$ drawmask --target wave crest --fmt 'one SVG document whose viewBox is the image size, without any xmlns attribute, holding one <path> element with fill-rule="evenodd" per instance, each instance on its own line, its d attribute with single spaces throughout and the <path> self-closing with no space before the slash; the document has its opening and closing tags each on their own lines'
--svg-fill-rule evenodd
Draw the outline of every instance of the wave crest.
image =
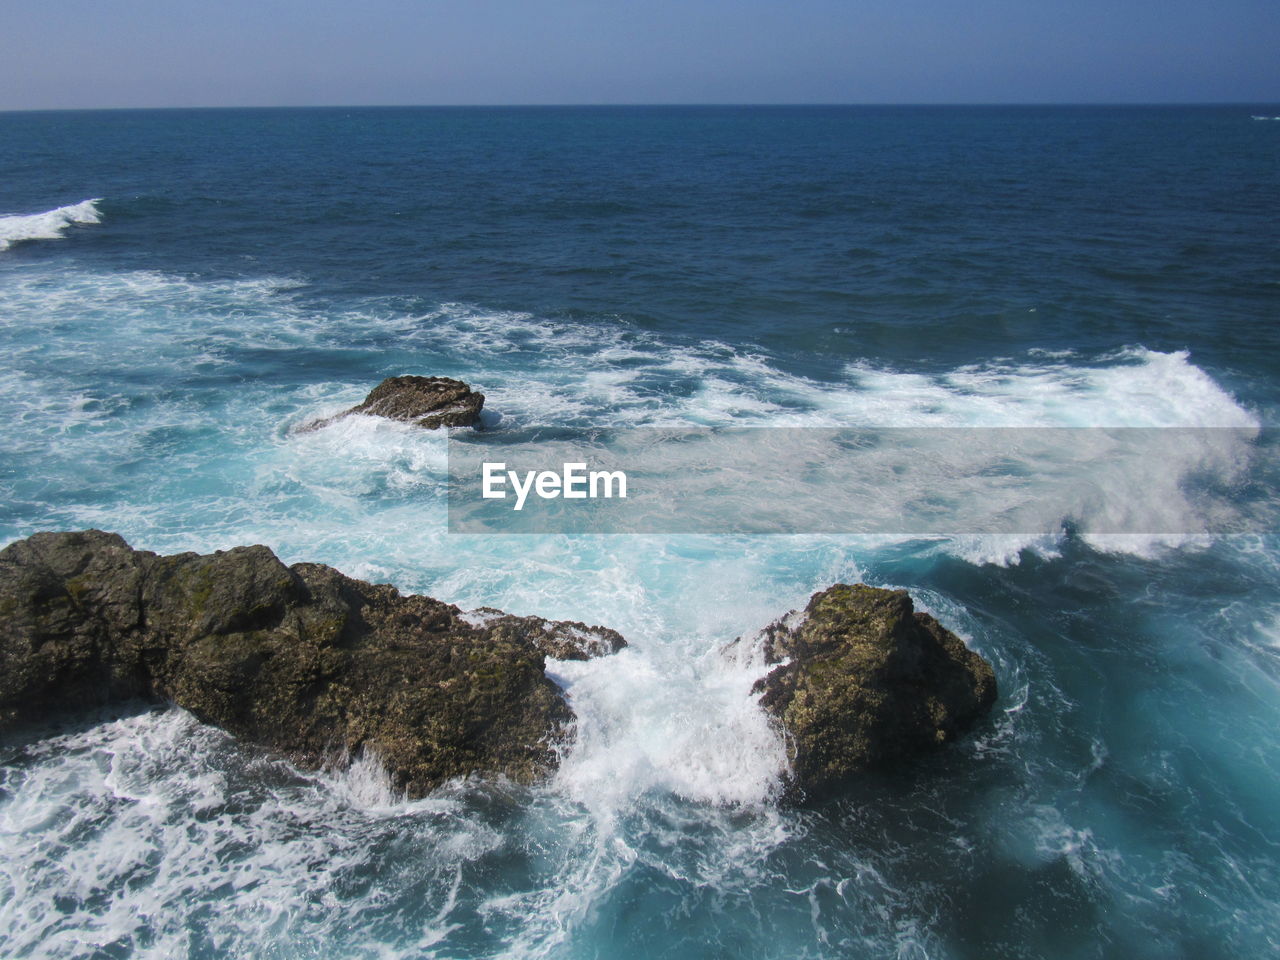
<svg viewBox="0 0 1280 960">
<path fill-rule="evenodd" d="M 65 230 L 73 224 L 91 224 L 101 222 L 101 214 L 96 205 L 102 198 L 96 198 L 34 214 L 0 216 L 0 251 L 5 251 L 18 242 L 34 240 L 62 238 Z"/>
</svg>

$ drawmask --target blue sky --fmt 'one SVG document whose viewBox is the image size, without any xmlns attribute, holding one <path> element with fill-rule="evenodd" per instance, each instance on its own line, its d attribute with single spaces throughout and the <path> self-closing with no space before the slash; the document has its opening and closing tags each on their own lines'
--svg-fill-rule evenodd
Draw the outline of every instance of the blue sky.
<svg viewBox="0 0 1280 960">
<path fill-rule="evenodd" d="M 4 0 L 0 7 L 0 109 L 155 106 L 380 104 L 1194 102 L 1280 100 L 1280 0 L 1052 0 L 735 0 L 627 0 L 350 0 Z"/>
</svg>

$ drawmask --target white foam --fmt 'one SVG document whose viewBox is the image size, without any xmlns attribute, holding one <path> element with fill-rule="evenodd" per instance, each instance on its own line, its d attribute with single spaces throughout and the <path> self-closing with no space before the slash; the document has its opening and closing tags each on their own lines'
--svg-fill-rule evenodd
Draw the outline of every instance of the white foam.
<svg viewBox="0 0 1280 960">
<path fill-rule="evenodd" d="M 646 792 L 668 793 L 699 802 L 735 805 L 764 803 L 775 793 L 786 762 L 782 740 L 755 704 L 750 688 L 760 674 L 719 657 L 719 643 L 696 660 L 689 661 L 684 644 L 650 644 L 629 648 L 608 658 L 558 663 L 552 668 L 565 685 L 578 718 L 578 739 L 560 767 L 556 782 L 565 793 L 607 820 Z"/>
<path fill-rule="evenodd" d="M 16 243 L 24 241 L 61 238 L 67 228 L 74 224 L 91 224 L 100 222 L 101 216 L 96 206 L 100 199 L 89 199 L 77 203 L 34 214 L 19 214 L 0 216 L 0 253 Z"/>
<path fill-rule="evenodd" d="M 348 943 L 353 957 L 385 955 L 385 944 L 352 942 L 347 920 L 377 907 L 384 893 L 404 898 L 405 906 L 416 909 L 425 890 L 440 905 L 433 922 L 446 931 L 457 900 L 456 875 L 463 864 L 485 856 L 503 841 L 494 831 L 462 815 L 456 802 L 442 796 L 408 804 L 395 804 L 376 763 L 365 757 L 342 775 L 303 776 L 279 761 L 261 759 L 177 709 L 134 716 L 44 740 L 25 748 L 23 761 L 0 770 L 0 942 L 7 954 L 44 958 L 90 958 L 106 947 L 150 960 L 203 952 L 194 945 L 224 944 L 225 951 L 246 956 L 290 929 L 322 942 Z M 379 845 L 408 836 L 422 851 L 417 880 L 409 888 L 391 878 L 361 896 L 358 877 L 377 867 Z"/>
<path fill-rule="evenodd" d="M 491 609 L 478 609 L 476 610 L 464 611 L 458 616 L 462 621 L 474 627 L 483 629 L 495 620 L 501 617 L 504 613 Z"/>
<path fill-rule="evenodd" d="M 368 384 L 335 382 L 272 390 L 245 386 L 216 409 L 156 403 L 137 417 L 85 418 L 85 403 L 46 406 L 61 394 L 57 363 L 5 385 L 33 406 L 3 432 L 18 445 L 52 448 L 91 471 L 150 434 L 212 424 L 219 435 L 217 460 L 205 451 L 175 452 L 155 491 L 131 488 L 113 502 L 59 506 L 58 525 L 117 528 L 139 546 L 170 551 L 266 542 L 289 560 L 329 561 L 350 575 L 421 591 L 461 605 L 608 624 L 621 630 L 633 646 L 619 658 L 555 666 L 583 719 L 579 739 L 556 782 L 566 795 L 592 804 L 602 821 L 646 793 L 667 791 L 711 805 L 767 802 L 781 769 L 780 744 L 749 697 L 753 667 L 723 663 L 709 651 L 795 607 L 833 581 L 858 579 L 856 557 L 869 555 L 890 538 L 779 537 L 757 540 L 656 536 L 645 541 L 555 537 L 461 537 L 444 533 L 444 436 L 378 418 L 352 416 L 315 433 L 289 434 L 287 425 L 343 409 L 360 400 Z M 997 361 L 930 376 L 856 366 L 844 384 L 817 383 L 782 371 L 766 360 L 708 342 L 665 347 L 626 327 L 578 329 L 532 318 L 455 308 L 423 320 L 371 309 L 338 319 L 344 325 L 403 331 L 427 352 L 456 351 L 471 356 L 473 380 L 503 412 L 522 422 L 736 423 L 1101 425 L 1249 424 L 1255 420 L 1184 354 L 1134 349 L 1086 363 L 1076 356 Z M 143 335 L 161 357 L 196 344 L 216 353 L 222 340 L 280 346 L 326 336 L 326 320 L 301 309 L 282 281 L 204 285 L 147 274 L 102 284 L 112 322 L 53 339 L 52 351 L 116 351 L 121 328 Z M 1011 563 L 1028 547 L 1052 554 L 1059 538 L 1049 535 L 937 539 L 936 548 L 981 562 Z M 674 372 L 702 384 L 693 396 L 675 396 L 646 384 Z M 581 350 L 605 369 L 596 379 L 576 377 L 561 359 Z M 1179 500 L 1142 490 L 1130 498 L 1137 507 L 1182 508 Z M 1113 546 L 1136 553 L 1153 549 L 1151 538 L 1137 538 Z M 532 351 L 514 370 L 501 359 L 517 349 Z M 179 470 L 207 481 L 189 489 Z M 1191 450 L 1184 463 L 1199 464 L 1205 451 Z M 1184 469 L 1174 464 L 1171 486 Z"/>
<path fill-rule="evenodd" d="M 395 788 L 390 775 L 376 752 L 366 747 L 361 749 L 355 757 L 345 756 L 336 758 L 325 778 L 334 794 L 354 806 L 373 811 L 389 811 L 407 803 L 406 793 Z"/>
<path fill-rule="evenodd" d="M 521 796 L 520 815 L 475 813 L 459 793 L 402 804 L 372 756 L 339 773 L 310 777 L 230 749 L 225 739 L 175 710 L 48 741 L 6 781 L 0 816 L 0 938 L 6 950 L 31 957 L 84 956 L 151 926 L 135 957 L 184 956 L 204 923 L 227 954 L 323 943 L 353 957 L 424 956 L 461 924 L 495 956 L 556 956 L 635 868 L 719 891 L 743 891 L 770 869 L 769 855 L 795 825 L 770 806 L 783 762 L 783 746 L 750 695 L 761 664 L 722 659 L 719 646 L 772 620 L 835 581 L 853 582 L 890 537 L 465 537 L 444 532 L 443 436 L 377 418 L 353 417 L 309 434 L 288 427 L 356 404 L 379 375 L 409 371 L 462 376 L 487 393 L 487 406 L 517 425 L 1070 426 L 1254 426 L 1257 420 L 1187 355 L 1132 347 L 1105 356 L 1035 353 L 929 374 L 853 363 L 834 383 L 802 377 L 768 356 L 709 341 L 664 339 L 623 323 L 581 325 L 454 304 L 415 314 L 376 299 L 325 313 L 310 309 L 287 279 L 202 283 L 150 272 L 120 275 L 23 272 L 0 283 L 0 446 L 21 460 L 25 525 L 115 528 L 137 546 L 169 552 L 265 542 L 288 560 L 328 561 L 346 573 L 476 607 L 611 625 L 632 645 L 614 658 L 550 665 L 573 699 L 580 730 L 549 788 Z M 837 933 L 839 897 L 867 912 L 884 908 L 883 886 L 856 864 L 819 865 L 825 878 L 789 894 L 813 905 L 814 931 Z M 1027 823 L 1019 855 L 1031 866 L 1060 856 L 1088 876 L 1102 859 L 1087 833 L 1049 815 Z M 245 350 L 294 358 L 340 350 L 359 373 L 325 382 L 237 379 Z M 1050 534 L 1037 539 L 935 538 L 932 548 L 987 562 L 1015 562 L 1025 546 L 1052 554 L 1061 541 Z M 979 748 L 997 753 L 1023 716 L 1029 681 L 1008 668 L 1000 676 L 1012 704 Z M 1207 447 L 1178 452 L 1170 477 L 1205 464 L 1229 471 L 1236 451 Z M 500 874 L 510 862 L 532 875 L 517 890 L 494 893 L 475 877 Z M 951 627 L 967 625 L 963 613 L 930 596 L 927 604 Z M 389 916 L 429 920 L 411 932 L 376 927 Z M 903 955 L 922 949 L 917 931 L 901 930 Z M 383 855 L 388 848 L 417 852 L 407 861 Z M 213 911 L 199 891 L 221 888 Z M 1144 539 L 1117 548 L 1138 553 L 1152 546 Z M 1191 509 L 1161 492 L 1156 505 Z M 381 371 L 392 340 L 395 369 Z"/>
<path fill-rule="evenodd" d="M 453 304 L 409 314 L 387 301 L 369 300 L 330 313 L 310 310 L 287 278 L 202 283 L 151 272 L 114 275 L 25 272 L 0 290 L 0 331 L 12 349 L 0 357 L 0 442 L 31 464 L 32 480 L 92 495 L 51 502 L 39 510 L 41 526 L 114 528 L 140 547 L 168 552 L 266 542 L 288 560 L 328 561 L 346 573 L 459 604 L 610 625 L 633 644 L 621 657 L 555 667 L 585 720 L 557 783 L 567 796 L 593 801 L 602 820 L 637 796 L 663 790 L 715 806 L 766 802 L 778 779 L 780 746 L 748 695 L 756 666 L 724 663 L 711 650 L 773 619 L 835 581 L 859 579 L 858 563 L 901 537 L 780 536 L 753 540 L 723 537 L 470 537 L 445 533 L 445 435 L 375 417 L 353 416 L 306 434 L 288 428 L 357 404 L 377 376 L 353 375 L 349 381 L 222 383 L 245 349 L 294 356 L 313 348 L 383 359 L 389 338 L 398 344 L 393 370 L 462 376 L 487 393 L 487 405 L 514 423 L 617 426 L 710 424 L 828 426 L 1253 426 L 1258 421 L 1183 352 L 1164 353 L 1133 347 L 1101 357 L 1039 352 L 930 374 L 854 364 L 834 383 L 790 373 L 769 356 L 710 341 L 664 339 L 621 322 L 577 324 Z M 1165 488 L 1131 490 L 1122 501 L 1129 510 L 1168 511 L 1190 531 L 1199 506 L 1176 489 L 1183 474 L 1209 466 L 1228 479 L 1241 465 L 1236 448 L 1204 446 L 1175 450 Z M 1061 542 L 1057 531 L 1022 537 L 934 538 L 934 547 L 978 562 L 1012 563 L 1028 548 L 1052 555 Z M 214 400 L 196 401 L 185 386 L 160 398 L 136 383 L 150 374 L 163 383 L 195 355 L 211 363 Z M 1103 452 L 1082 464 L 1126 490 L 1124 463 L 1110 463 Z M 1149 537 L 1098 544 L 1139 554 L 1162 546 Z M 921 491 L 887 488 L 885 510 Z"/>
<path fill-rule="evenodd" d="M 1087 362 L 1073 354 L 1063 357 L 1039 355 L 1022 360 L 996 360 L 934 375 L 913 374 L 854 364 L 848 370 L 859 390 L 842 398 L 843 412 L 852 420 L 879 426 L 1060 427 L 1257 427 L 1257 417 L 1242 407 L 1205 372 L 1191 363 L 1188 351 L 1161 352 L 1133 346 Z"/>
</svg>

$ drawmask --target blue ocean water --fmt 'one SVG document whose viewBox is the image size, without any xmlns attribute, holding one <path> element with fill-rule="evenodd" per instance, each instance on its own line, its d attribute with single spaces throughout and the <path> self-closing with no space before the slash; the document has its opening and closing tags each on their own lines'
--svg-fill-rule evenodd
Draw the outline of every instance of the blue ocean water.
<svg viewBox="0 0 1280 960">
<path fill-rule="evenodd" d="M 104 528 L 163 552 L 250 543 L 461 604 L 612 624 L 632 645 L 615 659 L 551 665 L 581 719 L 555 779 L 539 788 L 457 783 L 422 801 L 399 802 L 374 763 L 323 776 L 300 773 L 172 710 L 135 709 L 1 748 L 0 955 L 18 957 L 645 958 L 1216 958 L 1274 955 L 1280 946 L 1280 546 L 1275 536 L 1194 537 L 1202 518 L 1188 501 L 1185 537 L 1101 536 L 1079 515 L 1058 535 L 1027 537 L 495 537 L 446 534 L 443 438 L 364 417 L 304 435 L 289 428 L 355 403 L 384 375 L 457 375 L 481 389 L 504 425 L 1076 426 L 1273 426 L 1280 406 L 1280 125 L 1251 120 L 1280 107 L 1184 108 L 652 108 L 231 110 L 0 114 L 0 544 L 45 529 Z M 1002 695 L 991 721 L 966 741 L 910 770 L 864 777 L 838 797 L 802 808 L 776 802 L 783 749 L 749 695 L 756 672 L 717 653 L 835 581 L 901 586 L 995 664 Z M 1172 450 L 1170 476 L 1227 471 L 1251 501 L 1277 495 L 1248 450 Z"/>
</svg>

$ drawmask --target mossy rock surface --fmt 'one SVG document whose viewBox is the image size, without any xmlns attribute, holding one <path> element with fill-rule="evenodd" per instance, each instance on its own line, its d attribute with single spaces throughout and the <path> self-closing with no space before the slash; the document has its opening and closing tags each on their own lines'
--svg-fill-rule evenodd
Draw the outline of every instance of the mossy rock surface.
<svg viewBox="0 0 1280 960">
<path fill-rule="evenodd" d="M 141 697 L 169 700 L 244 740 L 282 753 L 303 766 L 316 767 L 364 749 L 376 752 L 399 787 L 417 796 L 454 777 L 497 773 L 527 784 L 547 774 L 556 762 L 556 744 L 574 717 L 562 692 L 545 674 L 545 637 L 578 636 L 583 626 L 495 614 L 488 623 L 469 622 L 454 605 L 353 579 L 321 564 L 284 565 L 266 546 L 249 546 L 207 555 L 162 556 L 132 549 L 116 534 L 88 532 L 37 534 L 0 552 L 0 731 L 70 711 Z"/>
<path fill-rule="evenodd" d="M 147 697 L 174 702 L 239 737 L 314 768 L 362 750 L 376 752 L 399 787 L 417 796 L 456 776 L 500 774 L 527 784 L 547 774 L 556 764 L 556 747 L 574 716 L 563 694 L 545 674 L 545 658 L 577 659 L 614 652 L 626 643 L 614 630 L 484 609 L 465 614 L 453 605 L 346 577 L 332 568 L 306 562 L 287 567 L 265 546 L 240 547 L 208 555 L 162 556 L 132 549 L 117 534 L 87 532 L 38 534 L 0 550 L 0 731 L 117 701 Z M 916 612 L 907 593 L 838 583 L 763 631 L 756 642 L 771 671 L 756 685 L 763 707 L 775 717 L 787 739 L 795 792 L 819 793 L 866 769 L 896 765 L 957 738 L 989 710 L 997 694 L 991 666 L 928 615 Z"/>
<path fill-rule="evenodd" d="M 813 595 L 803 612 L 793 612 L 766 628 L 756 640 L 767 663 L 778 665 L 756 684 L 762 705 L 781 726 L 788 745 L 793 792 L 822 793 L 864 770 L 896 766 L 955 739 L 989 711 L 996 698 L 996 680 L 990 664 L 929 615 L 916 612 L 907 591 L 839 584 Z M 741 650 L 742 638 L 730 645 Z"/>
</svg>

